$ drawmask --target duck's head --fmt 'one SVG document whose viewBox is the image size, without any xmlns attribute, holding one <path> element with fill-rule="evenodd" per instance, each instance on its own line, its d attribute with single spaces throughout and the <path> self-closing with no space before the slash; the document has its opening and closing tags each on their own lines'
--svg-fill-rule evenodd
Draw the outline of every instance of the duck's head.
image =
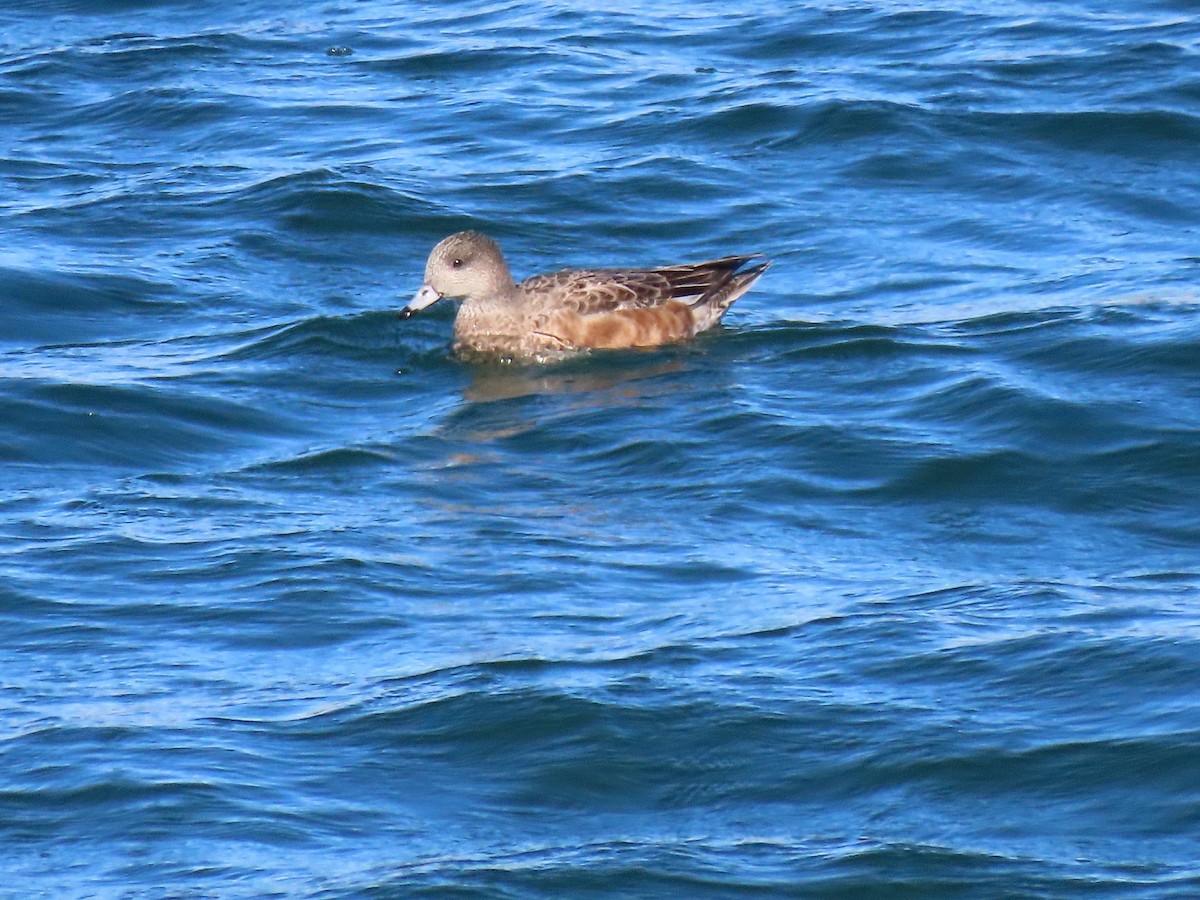
<svg viewBox="0 0 1200 900">
<path fill-rule="evenodd" d="M 513 281 L 506 262 L 496 242 L 482 233 L 466 230 L 445 238 L 432 249 L 427 262 L 423 285 L 400 313 L 406 319 L 444 297 L 459 298 L 485 298 L 504 294 L 513 287 Z"/>
</svg>

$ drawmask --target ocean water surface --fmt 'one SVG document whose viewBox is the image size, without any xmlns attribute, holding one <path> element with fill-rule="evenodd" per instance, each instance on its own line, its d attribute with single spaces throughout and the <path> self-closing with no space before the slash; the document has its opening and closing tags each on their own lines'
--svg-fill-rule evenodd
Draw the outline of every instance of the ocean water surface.
<svg viewBox="0 0 1200 900">
<path fill-rule="evenodd" d="M 608 13 L 577 2 L 214 4 L 188 0 L 15 0 L 0 10 L 0 896 L 23 897 L 1198 897 L 1200 882 L 1200 19 L 1186 2 L 632 3 Z M 518 277 L 569 265 L 654 265 L 757 250 L 775 264 L 718 329 L 686 345 L 533 366 L 466 364 L 449 353 L 452 304 L 400 320 L 435 241 L 468 226 L 498 239 Z"/>
</svg>

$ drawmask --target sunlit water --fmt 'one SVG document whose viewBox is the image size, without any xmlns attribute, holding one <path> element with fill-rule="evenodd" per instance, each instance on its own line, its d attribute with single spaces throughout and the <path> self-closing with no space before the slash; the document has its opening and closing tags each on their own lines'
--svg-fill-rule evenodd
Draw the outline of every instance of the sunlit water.
<svg viewBox="0 0 1200 900">
<path fill-rule="evenodd" d="M 633 4 L 608 14 L 584 4 L 307 4 L 37 0 L 0 9 L 0 868 L 6 897 L 450 896 L 1195 897 L 1200 889 L 1200 28 L 1187 3 Z M 464 364 L 448 354 L 452 306 L 400 321 L 433 242 L 465 226 L 499 239 L 518 277 L 567 265 L 653 265 L 758 250 L 776 263 L 717 330 L 689 345 L 529 368 Z"/>
</svg>

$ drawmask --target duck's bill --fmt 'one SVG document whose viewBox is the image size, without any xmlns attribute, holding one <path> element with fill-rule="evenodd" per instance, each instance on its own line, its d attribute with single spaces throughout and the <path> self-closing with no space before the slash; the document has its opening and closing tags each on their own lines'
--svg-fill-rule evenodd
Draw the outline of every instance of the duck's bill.
<svg viewBox="0 0 1200 900">
<path fill-rule="evenodd" d="M 401 310 L 400 315 L 404 318 L 408 318 L 431 305 L 443 296 L 429 284 L 424 284 L 405 307 Z"/>
</svg>

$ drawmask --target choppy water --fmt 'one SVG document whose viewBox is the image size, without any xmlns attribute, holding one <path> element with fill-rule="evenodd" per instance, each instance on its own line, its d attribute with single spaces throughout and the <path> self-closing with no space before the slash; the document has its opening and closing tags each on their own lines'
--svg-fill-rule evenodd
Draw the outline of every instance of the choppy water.
<svg viewBox="0 0 1200 900">
<path fill-rule="evenodd" d="M 0 892 L 16 897 L 511 896 L 1196 897 L 1200 888 L 1200 28 L 1189 2 L 634 4 L 608 14 L 581 4 L 198 3 L 37 0 L 0 9 Z M 776 265 L 717 331 L 688 346 L 531 368 L 467 366 L 447 354 L 452 308 L 400 322 L 432 243 L 466 225 L 496 236 L 520 276 L 565 265 L 655 264 L 760 250 Z"/>
</svg>

